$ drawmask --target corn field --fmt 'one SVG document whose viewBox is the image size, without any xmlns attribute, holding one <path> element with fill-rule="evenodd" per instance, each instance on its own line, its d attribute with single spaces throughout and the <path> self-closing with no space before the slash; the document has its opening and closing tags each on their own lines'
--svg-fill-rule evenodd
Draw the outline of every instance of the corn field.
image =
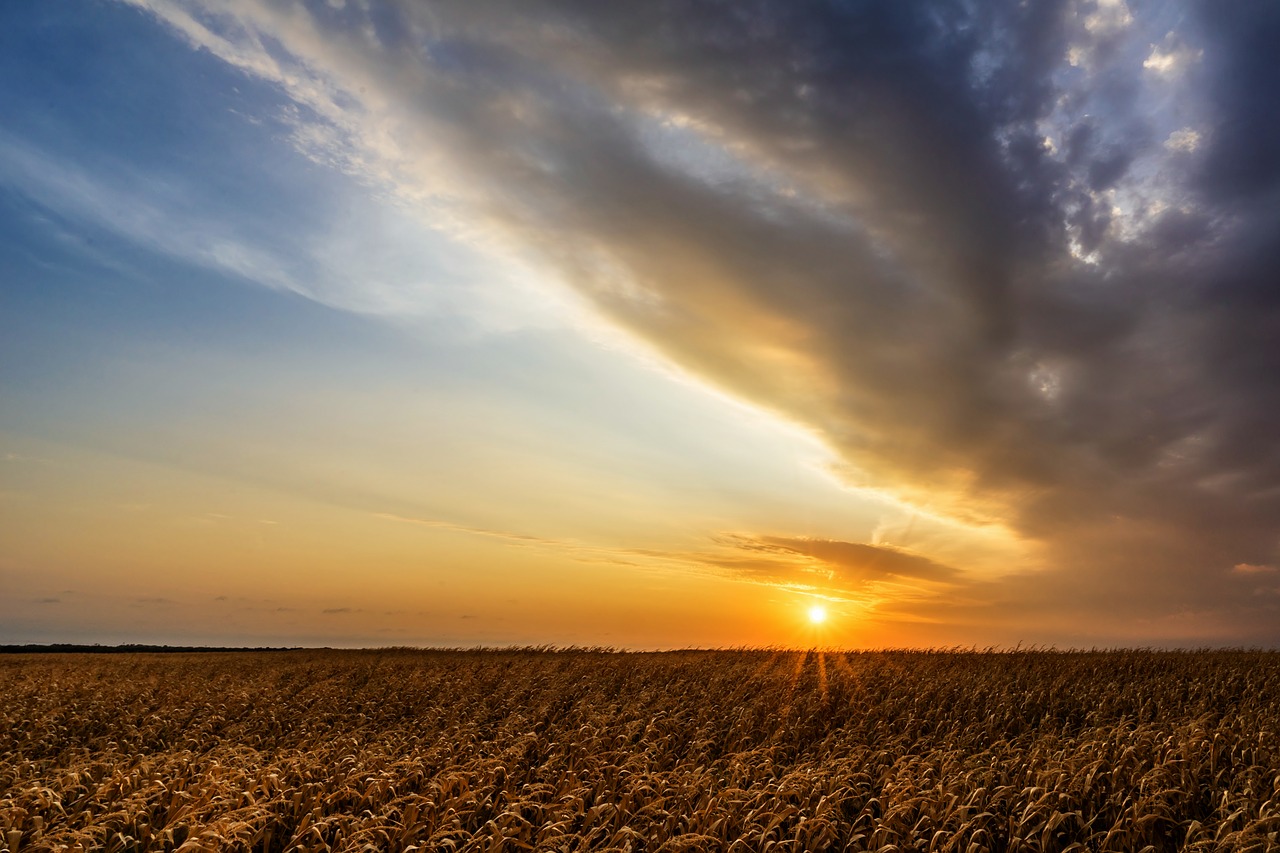
<svg viewBox="0 0 1280 853">
<path fill-rule="evenodd" d="M 7 850 L 210 851 L 683 851 L 1069 851 L 1280 850 L 1280 654 L 1262 652 L 807 652 L 764 650 L 634 653 L 585 650 L 437 651 L 383 650 L 248 653 L 0 656 L 0 841 Z"/>
</svg>

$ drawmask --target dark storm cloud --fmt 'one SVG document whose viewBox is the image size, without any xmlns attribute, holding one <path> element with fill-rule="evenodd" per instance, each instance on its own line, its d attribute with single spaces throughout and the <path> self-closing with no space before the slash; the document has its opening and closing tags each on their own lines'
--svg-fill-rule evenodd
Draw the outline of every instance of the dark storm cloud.
<svg viewBox="0 0 1280 853">
<path fill-rule="evenodd" d="M 1190 613 L 1250 640 L 1278 642 L 1275 598 L 1232 567 L 1276 564 L 1280 519 L 1280 115 L 1274 108 L 1280 11 L 1265 2 L 1127 8 L 1124 2 L 589 3 L 404 4 L 358 32 L 317 24 L 345 66 L 387 81 L 387 95 L 431 118 L 422 133 L 471 182 L 493 220 L 538 249 L 610 315 L 655 343 L 688 369 L 821 432 L 848 464 L 845 475 L 957 517 L 1001 522 L 1045 547 L 1050 571 L 972 590 L 976 607 L 1091 613 L 1094 620 Z M 790 542 L 793 552 L 852 566 L 860 546 Z"/>
<path fill-rule="evenodd" d="M 1205 190 L 1213 196 L 1228 199 L 1259 197 L 1275 191 L 1280 182 L 1280 112 L 1275 109 L 1275 98 L 1280 82 L 1280 63 L 1276 59 L 1276 44 L 1280 42 L 1280 5 L 1262 0 L 1244 0 L 1227 4 L 1202 2 L 1197 10 L 1210 46 L 1209 58 L 1217 77 L 1215 91 L 1217 140 L 1200 177 Z"/>
<path fill-rule="evenodd" d="M 1203 44 L 1204 64 L 1186 72 L 1214 106 L 1217 127 L 1201 157 L 1168 158 L 1153 188 L 1177 199 L 1125 240 L 1116 235 L 1109 189 L 1122 185 L 1144 157 L 1163 156 L 1160 134 L 1140 107 L 1147 42 L 1126 51 L 1122 38 L 1144 24 L 1089 4 L 890 4 L 565 4 L 502 10 L 542 24 L 518 35 L 493 20 L 453 34 L 486 84 L 467 87 L 468 116 L 457 116 L 478 174 L 498 177 L 519 220 L 542 229 L 597 301 L 695 370 L 817 427 L 843 452 L 857 477 L 959 510 L 993 516 L 1046 543 L 1058 572 L 1019 594 L 1080 600 L 1094 610 L 1168 611 L 1191 603 L 1252 611 L 1256 631 L 1266 616 L 1222 578 L 1236 563 L 1274 563 L 1280 503 L 1280 248 L 1274 181 L 1280 161 L 1275 115 L 1274 6 L 1241 4 L 1199 33 L 1194 18 L 1184 38 Z M 633 116 L 611 109 L 618 102 L 698 121 L 755 169 L 775 168 L 821 204 L 806 204 L 739 180 L 709 180 L 676 162 L 642 137 Z M 655 297 L 657 308 L 600 284 L 589 261 L 602 252 Z M 1065 157 L 1052 157 L 1042 138 L 1063 98 L 1099 112 L 1060 120 Z M 498 79 L 511 86 L 528 119 L 509 123 L 484 108 Z M 1062 59 L 1077 44 L 1092 66 L 1073 72 Z"/>
</svg>

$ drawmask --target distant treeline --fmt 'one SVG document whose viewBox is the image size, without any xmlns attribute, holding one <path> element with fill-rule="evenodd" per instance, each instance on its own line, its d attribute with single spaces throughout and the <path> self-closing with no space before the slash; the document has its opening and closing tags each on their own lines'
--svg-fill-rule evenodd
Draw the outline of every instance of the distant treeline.
<svg viewBox="0 0 1280 853">
<path fill-rule="evenodd" d="M 399 646 L 385 647 L 341 648 L 304 646 L 282 647 L 241 647 L 126 644 L 115 645 L 56 643 L 52 644 L 0 644 L 0 654 L 67 653 L 111 654 L 134 653 L 234 653 L 257 652 L 320 652 L 357 655 L 364 654 L 492 654 L 530 653 L 549 654 L 621 654 L 624 650 L 611 647 L 595 646 L 578 646 L 528 645 L 524 646 L 424 647 Z M 674 652 L 702 653 L 721 650 L 685 649 Z"/>
<path fill-rule="evenodd" d="M 190 653 L 213 652 L 248 652 L 297 651 L 297 647 L 292 648 L 274 647 L 221 647 L 130 644 L 114 645 L 56 643 L 50 644 L 0 645 L 0 654 L 67 653 L 111 654 L 130 653 Z"/>
<path fill-rule="evenodd" d="M 115 645 L 55 643 L 51 644 L 26 644 L 0 645 L 0 654 L 86 653 L 95 654 L 158 653 L 236 653 L 261 652 L 319 652 L 351 655 L 372 654 L 408 654 L 427 655 L 450 654 L 568 654 L 622 654 L 626 650 L 600 646 L 570 646 L 560 647 L 551 645 L 452 647 L 412 647 L 408 646 L 351 648 L 337 649 L 330 647 L 238 647 L 126 644 Z M 667 653 L 702 653 L 719 650 L 686 649 L 672 651 Z"/>
</svg>

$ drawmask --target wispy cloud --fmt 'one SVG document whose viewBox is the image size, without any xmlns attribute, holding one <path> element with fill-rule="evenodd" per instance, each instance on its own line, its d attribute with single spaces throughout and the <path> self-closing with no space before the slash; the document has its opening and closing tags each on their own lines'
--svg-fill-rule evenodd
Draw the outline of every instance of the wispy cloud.
<svg viewBox="0 0 1280 853">
<path fill-rule="evenodd" d="M 831 567 L 834 574 L 846 580 L 862 580 L 892 577 L 939 582 L 945 582 L 956 579 L 960 574 L 957 570 L 923 556 L 892 547 L 825 539 L 765 536 L 752 543 L 744 542 L 740 547 L 766 547 L 813 558 Z"/>
<path fill-rule="evenodd" d="M 408 517 L 391 513 L 375 513 L 375 517 L 398 522 L 435 529 L 446 530 L 504 540 L 517 544 L 525 544 L 544 545 L 556 547 L 570 547 L 578 544 L 560 540 L 552 539 L 500 530 L 470 526 L 449 521 L 437 519 Z"/>
</svg>

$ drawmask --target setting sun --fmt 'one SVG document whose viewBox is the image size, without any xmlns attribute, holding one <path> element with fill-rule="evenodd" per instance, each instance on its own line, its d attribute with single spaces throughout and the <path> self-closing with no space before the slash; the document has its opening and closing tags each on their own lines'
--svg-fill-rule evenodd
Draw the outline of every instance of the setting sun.
<svg viewBox="0 0 1280 853">
<path fill-rule="evenodd" d="M 808 609 L 808 617 L 810 622 L 816 625 L 824 623 L 827 618 L 827 612 L 825 608 L 819 605 L 814 605 Z"/>
</svg>

